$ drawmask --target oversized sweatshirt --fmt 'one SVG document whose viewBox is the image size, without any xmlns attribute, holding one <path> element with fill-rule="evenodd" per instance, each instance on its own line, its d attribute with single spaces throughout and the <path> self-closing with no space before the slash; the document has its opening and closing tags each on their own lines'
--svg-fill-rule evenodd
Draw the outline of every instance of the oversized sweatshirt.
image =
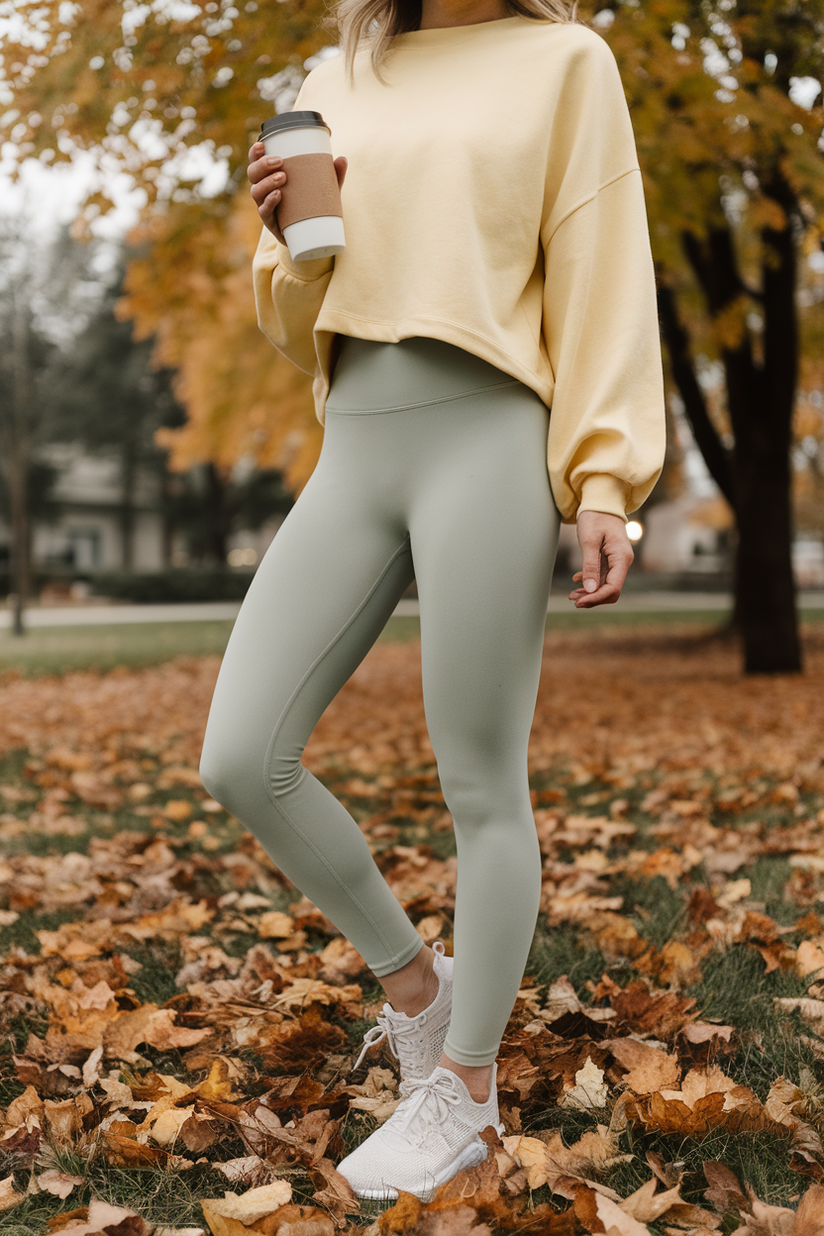
<svg viewBox="0 0 824 1236">
<path fill-rule="evenodd" d="M 330 128 L 333 156 L 349 159 L 341 197 L 347 249 L 333 257 L 297 263 L 265 227 L 254 258 L 253 277 L 259 325 L 276 348 L 313 379 L 314 411 L 322 424 L 336 355 L 336 334 L 392 342 L 416 335 L 441 339 L 479 356 L 533 389 L 550 409 L 546 464 L 554 500 L 565 524 L 587 509 L 616 514 L 624 520 L 645 501 L 662 470 L 665 445 L 665 403 L 654 271 L 644 193 L 629 110 L 614 54 L 606 41 L 589 26 L 513 17 L 478 24 L 418 30 L 398 36 L 382 68 L 384 86 L 370 68 L 368 44 L 356 52 L 354 87 L 347 77 L 342 53 L 321 63 L 306 76 L 293 108 L 319 111 Z"/>
</svg>

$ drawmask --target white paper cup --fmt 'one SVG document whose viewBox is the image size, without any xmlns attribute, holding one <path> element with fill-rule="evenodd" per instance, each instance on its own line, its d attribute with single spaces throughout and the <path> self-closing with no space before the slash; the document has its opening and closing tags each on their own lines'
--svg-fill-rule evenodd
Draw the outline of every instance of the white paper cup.
<svg viewBox="0 0 824 1236">
<path fill-rule="evenodd" d="M 309 260 L 334 255 L 345 251 L 345 241 L 340 191 L 332 155 L 331 132 L 318 111 L 298 110 L 272 117 L 263 123 L 260 136 L 268 156 L 281 156 L 286 179 L 275 215 L 293 261 Z"/>
</svg>

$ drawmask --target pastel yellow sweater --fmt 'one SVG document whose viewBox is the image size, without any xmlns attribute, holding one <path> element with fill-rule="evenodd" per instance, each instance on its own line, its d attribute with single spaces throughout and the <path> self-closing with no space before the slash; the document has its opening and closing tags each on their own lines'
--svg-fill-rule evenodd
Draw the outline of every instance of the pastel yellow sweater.
<svg viewBox="0 0 824 1236">
<path fill-rule="evenodd" d="M 614 54 L 605 40 L 588 26 L 515 17 L 477 24 L 412 31 L 398 37 L 382 70 L 388 86 L 376 80 L 365 44 L 356 54 L 354 89 L 345 74 L 343 54 L 327 59 L 306 76 L 293 109 L 317 109 L 330 126 L 333 153 L 350 161 L 341 194 L 347 250 L 335 257 L 297 263 L 264 227 L 252 267 L 259 326 L 279 351 L 312 376 L 316 415 L 323 424 L 337 333 L 392 343 L 414 335 L 438 338 L 476 354 L 535 390 L 550 409 L 547 468 L 554 499 L 565 523 L 573 523 L 582 508 L 626 516 L 645 501 L 662 470 L 665 445 L 665 406 L 654 272 L 642 180 L 628 107 Z"/>
</svg>

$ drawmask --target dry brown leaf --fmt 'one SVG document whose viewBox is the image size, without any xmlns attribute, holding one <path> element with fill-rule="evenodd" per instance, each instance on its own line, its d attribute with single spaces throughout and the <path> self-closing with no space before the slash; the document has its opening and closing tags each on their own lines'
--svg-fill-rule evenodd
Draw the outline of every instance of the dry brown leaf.
<svg viewBox="0 0 824 1236">
<path fill-rule="evenodd" d="M 601 1194 L 595 1193 L 594 1198 L 596 1214 L 603 1226 L 603 1231 L 612 1236 L 650 1236 L 649 1229 L 645 1223 L 641 1222 L 625 1209 L 625 1203 L 617 1203 Z"/>
<path fill-rule="evenodd" d="M 322 964 L 318 976 L 324 981 L 332 985 L 344 986 L 347 981 L 362 973 L 366 968 L 366 963 L 361 955 L 348 940 L 340 935 L 330 941 L 318 956 Z"/>
<path fill-rule="evenodd" d="M 222 1199 L 205 1199 L 202 1203 L 205 1215 L 207 1203 L 210 1213 L 219 1215 L 223 1218 L 234 1219 L 248 1226 L 265 1216 L 269 1215 L 291 1200 L 292 1192 L 292 1185 L 287 1180 L 276 1180 L 266 1185 L 252 1189 L 239 1195 L 226 1190 Z"/>
<path fill-rule="evenodd" d="M 14 1179 L 12 1174 L 6 1178 L 0 1181 L 0 1212 L 11 1209 L 25 1200 L 26 1195 L 17 1193 L 14 1188 Z"/>
<path fill-rule="evenodd" d="M 397 1078 L 391 1070 L 378 1066 L 373 1066 L 369 1070 L 363 1083 L 343 1087 L 345 1092 L 357 1096 L 351 1100 L 350 1107 L 369 1112 L 381 1123 L 393 1113 L 400 1101 Z"/>
<path fill-rule="evenodd" d="M 819 1236 L 824 1229 L 824 1189 L 821 1185 L 813 1184 L 807 1189 L 798 1206 L 796 1213 L 796 1220 L 793 1236 Z"/>
<path fill-rule="evenodd" d="M 289 915 L 280 911 L 268 911 L 260 916 L 258 923 L 258 934 L 263 938 L 269 939 L 276 938 L 285 938 L 291 936 L 295 930 L 294 919 Z"/>
<path fill-rule="evenodd" d="M 137 1009 L 122 1013 L 106 1027 L 103 1036 L 105 1051 L 109 1058 L 133 1061 L 136 1046 L 144 1043 L 163 1052 L 174 1047 L 189 1047 L 201 1042 L 212 1033 L 209 1028 L 191 1029 L 177 1026 L 174 1021 L 175 1015 L 173 1010 L 165 1009 L 149 1003 Z"/>
<path fill-rule="evenodd" d="M 680 1089 L 661 1089 L 660 1094 L 664 1099 L 680 1101 L 693 1110 L 699 1100 L 711 1095 L 721 1094 L 725 1096 L 722 1110 L 729 1110 L 734 1107 L 747 1107 L 758 1104 L 758 1100 L 751 1090 L 736 1083 L 716 1064 L 705 1068 L 694 1067 L 684 1076 Z"/>
<path fill-rule="evenodd" d="M 318 980 L 307 978 L 299 978 L 272 1000 L 274 1006 L 291 1011 L 311 1003 L 320 1003 L 326 1005 L 336 1004 L 341 1002 L 359 1000 L 362 994 L 360 986 L 352 984 L 344 987 L 333 986 Z"/>
<path fill-rule="evenodd" d="M 824 968 L 824 937 L 820 937 L 813 940 L 804 940 L 799 944 L 796 954 L 796 973 L 802 978 Z"/>
<path fill-rule="evenodd" d="M 165 1147 L 169 1147 L 175 1142 L 179 1135 L 182 1127 L 190 1118 L 192 1114 L 189 1108 L 170 1108 L 160 1113 L 157 1118 L 151 1125 L 151 1135 L 158 1144 Z"/>
<path fill-rule="evenodd" d="M 769 1205 L 755 1198 L 751 1202 L 752 1214 L 744 1216 L 743 1224 L 735 1230 L 740 1236 L 795 1236 L 796 1220 L 796 1212 L 787 1208 Z"/>
<path fill-rule="evenodd" d="M 205 1232 L 204 1228 L 200 1227 L 172 1228 L 167 1226 L 157 1226 L 151 1236 L 205 1236 Z"/>
<path fill-rule="evenodd" d="M 5 1119 L 8 1130 L 24 1124 L 29 1128 L 33 1122 L 42 1128 L 44 1122 L 44 1110 L 43 1103 L 34 1086 L 28 1085 L 22 1094 L 13 1099 L 6 1110 Z"/>
<path fill-rule="evenodd" d="M 73 1146 L 83 1133 L 83 1118 L 93 1112 L 94 1106 L 92 1098 L 84 1092 L 75 1097 L 60 1101 L 46 1099 L 43 1105 L 45 1128 L 48 1138 L 54 1146 L 64 1148 Z"/>
<path fill-rule="evenodd" d="M 84 1183 L 84 1176 L 70 1175 L 56 1169 L 49 1169 L 37 1175 L 36 1179 L 40 1189 L 65 1199 L 75 1188 Z"/>
<path fill-rule="evenodd" d="M 558 1107 L 590 1110 L 606 1107 L 609 1089 L 604 1077 L 604 1072 L 587 1056 L 586 1062 L 575 1074 L 575 1084 L 561 1095 L 558 1100 Z"/>
<path fill-rule="evenodd" d="M 222 1173 L 231 1183 L 241 1183 L 251 1188 L 271 1182 L 273 1175 L 273 1168 L 257 1155 L 250 1155 L 222 1162 L 212 1162 L 212 1167 Z"/>
<path fill-rule="evenodd" d="M 609 1049 L 622 1067 L 628 1070 L 622 1079 L 627 1088 L 637 1095 L 643 1095 L 667 1087 L 673 1087 L 678 1080 L 680 1071 L 677 1058 L 635 1038 L 628 1037 L 620 1039 L 604 1039 L 599 1042 L 600 1047 Z"/>
<path fill-rule="evenodd" d="M 116 1206 L 94 1197 L 86 1207 L 56 1216 L 49 1221 L 50 1236 L 60 1236 L 64 1232 L 73 1236 L 120 1236 L 124 1232 L 130 1236 L 151 1236 L 155 1231 L 155 1225 L 145 1220 L 135 1211 L 129 1208 Z"/>
<path fill-rule="evenodd" d="M 631 1160 L 633 1155 L 618 1155 L 618 1139 L 604 1125 L 598 1125 L 596 1130 L 588 1130 L 570 1147 L 565 1147 L 558 1132 L 547 1133 L 546 1139 L 523 1136 L 504 1136 L 501 1140 L 505 1149 L 519 1165 L 526 1169 L 529 1187 L 534 1190 L 548 1183 L 553 1190 L 560 1179 L 575 1176 L 582 1180 L 590 1173 L 595 1175 L 622 1162 Z"/>
<path fill-rule="evenodd" d="M 719 1038 L 726 1042 L 730 1041 L 734 1031 L 734 1027 L 730 1025 L 723 1025 L 697 1020 L 686 1024 L 680 1031 L 681 1037 L 691 1044 L 700 1044 L 711 1041 L 715 1038 Z"/>
<path fill-rule="evenodd" d="M 797 1010 L 801 1019 L 818 1035 L 824 1038 L 824 1001 L 803 997 L 773 997 L 773 1004 L 778 1008 L 787 1012 Z"/>
</svg>

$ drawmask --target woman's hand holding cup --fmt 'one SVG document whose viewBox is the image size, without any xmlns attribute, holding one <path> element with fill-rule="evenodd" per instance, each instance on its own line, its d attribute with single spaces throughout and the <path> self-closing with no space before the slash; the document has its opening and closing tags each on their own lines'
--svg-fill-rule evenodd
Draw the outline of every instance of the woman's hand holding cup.
<svg viewBox="0 0 824 1236">
<path fill-rule="evenodd" d="M 282 188 L 286 180 L 282 157 L 266 157 L 264 142 L 258 141 L 250 147 L 247 175 L 251 183 L 251 195 L 257 207 L 259 215 L 264 225 L 276 238 L 279 242 L 285 245 L 286 241 L 278 225 L 275 213 L 282 197 Z M 348 165 L 348 160 L 342 156 L 334 160 L 334 166 L 338 181 L 338 185 L 342 188 Z"/>
</svg>

